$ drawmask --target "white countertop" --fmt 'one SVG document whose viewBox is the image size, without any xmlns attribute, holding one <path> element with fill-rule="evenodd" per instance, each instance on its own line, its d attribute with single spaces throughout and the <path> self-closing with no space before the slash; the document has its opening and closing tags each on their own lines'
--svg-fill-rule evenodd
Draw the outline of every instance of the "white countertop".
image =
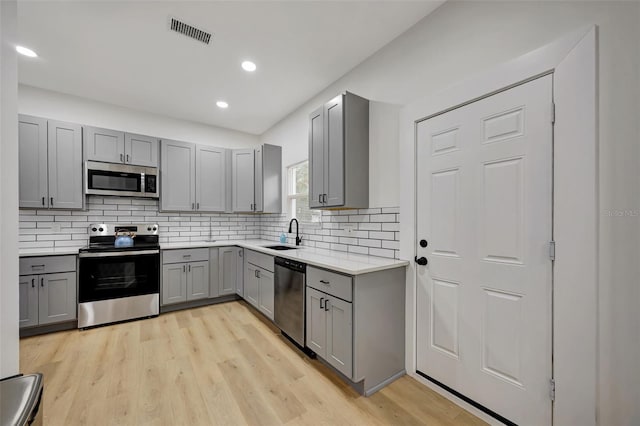
<svg viewBox="0 0 640 426">
<path fill-rule="evenodd" d="M 286 245 L 292 247 L 296 246 L 265 240 L 224 240 L 226 241 L 204 242 L 161 243 L 161 250 L 176 249 L 230 246 L 237 246 L 271 255 L 299 261 L 311 265 L 317 266 L 351 275 L 356 275 L 407 266 L 410 262 L 406 261 L 351 253 L 301 246 L 294 250 L 276 250 L 265 248 L 265 246 L 276 245 Z"/>
<path fill-rule="evenodd" d="M 39 248 L 19 249 L 19 257 L 49 256 L 56 255 L 77 255 L 79 251 L 79 247 L 51 247 L 49 248 Z"/>
</svg>

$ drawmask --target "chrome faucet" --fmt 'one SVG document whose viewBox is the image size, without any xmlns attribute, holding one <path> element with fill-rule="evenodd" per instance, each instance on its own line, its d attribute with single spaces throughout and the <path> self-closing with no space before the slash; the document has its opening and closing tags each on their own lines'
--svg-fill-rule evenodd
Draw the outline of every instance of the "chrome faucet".
<svg viewBox="0 0 640 426">
<path fill-rule="evenodd" d="M 296 237 L 295 242 L 296 240 L 296 246 L 299 246 L 303 238 L 299 237 L 299 224 L 297 219 L 296 218 L 292 218 L 289 224 L 289 228 L 288 233 L 292 233 L 292 224 L 294 220 L 296 223 Z"/>
</svg>

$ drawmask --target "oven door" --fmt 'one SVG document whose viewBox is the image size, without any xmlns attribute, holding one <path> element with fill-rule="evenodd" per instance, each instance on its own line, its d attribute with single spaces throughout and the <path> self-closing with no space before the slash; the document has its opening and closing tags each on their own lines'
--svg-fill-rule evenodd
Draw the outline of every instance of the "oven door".
<svg viewBox="0 0 640 426">
<path fill-rule="evenodd" d="M 160 259 L 159 250 L 145 250 L 144 251 L 98 252 L 80 253 L 79 258 L 79 268 L 80 272 L 79 285 L 79 302 L 82 303 L 159 293 L 159 263 Z"/>
</svg>

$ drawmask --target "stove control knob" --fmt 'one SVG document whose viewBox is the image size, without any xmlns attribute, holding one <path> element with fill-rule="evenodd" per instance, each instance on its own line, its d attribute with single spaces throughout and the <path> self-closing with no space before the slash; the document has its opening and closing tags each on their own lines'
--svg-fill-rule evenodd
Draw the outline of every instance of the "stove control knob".
<svg viewBox="0 0 640 426">
<path fill-rule="evenodd" d="M 150 227 L 148 227 L 147 230 L 150 231 L 153 229 Z"/>
<path fill-rule="evenodd" d="M 97 230 L 96 226 L 95 228 L 94 226 L 92 229 L 93 232 L 96 232 Z"/>
<path fill-rule="evenodd" d="M 99 227 L 99 231 L 102 232 L 105 230 L 101 227 L 100 229 Z"/>
</svg>

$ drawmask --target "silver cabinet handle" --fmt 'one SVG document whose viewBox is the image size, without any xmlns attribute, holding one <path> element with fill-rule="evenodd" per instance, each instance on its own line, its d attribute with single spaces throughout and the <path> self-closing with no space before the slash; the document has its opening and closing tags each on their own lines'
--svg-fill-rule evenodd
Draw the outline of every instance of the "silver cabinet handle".
<svg viewBox="0 0 640 426">
<path fill-rule="evenodd" d="M 257 277 L 260 278 L 261 278 L 261 275 L 260 270 L 255 271 L 257 272 Z"/>
<path fill-rule="evenodd" d="M 330 282 L 325 280 L 320 280 L 319 282 L 323 284 L 328 285 L 330 284 Z"/>
<path fill-rule="evenodd" d="M 44 278 L 42 277 L 41 276 L 40 281 L 41 287 L 44 287 Z"/>
<path fill-rule="evenodd" d="M 319 194 L 319 201 L 317 202 L 322 203 L 323 202 L 322 199 L 322 194 Z"/>
<path fill-rule="evenodd" d="M 46 205 L 45 204 L 45 198 L 43 195 L 42 200 L 42 206 Z"/>
<path fill-rule="evenodd" d="M 323 309 L 324 309 L 323 303 L 324 301 L 324 297 L 321 297 L 320 300 L 320 308 Z"/>
<path fill-rule="evenodd" d="M 127 154 L 126 157 L 126 161 L 127 163 L 130 162 L 129 158 L 129 154 Z"/>
<path fill-rule="evenodd" d="M 327 194 L 323 194 L 323 203 L 326 204 L 327 202 Z"/>
<path fill-rule="evenodd" d="M 330 310 L 329 309 L 330 300 L 328 298 L 325 302 L 324 310 L 326 311 Z"/>
<path fill-rule="evenodd" d="M 193 211 L 195 208 L 195 203 L 192 203 L 192 207 L 191 207 Z"/>
<path fill-rule="evenodd" d="M 120 161 L 123 162 L 124 162 L 123 154 L 121 152 L 120 154 Z"/>
<path fill-rule="evenodd" d="M 50 204 L 53 208 L 54 202 L 54 198 L 52 197 L 50 197 Z"/>
<path fill-rule="evenodd" d="M 183 265 L 183 272 L 186 272 L 186 265 Z"/>
<path fill-rule="evenodd" d="M 200 208 L 199 203 L 200 202 L 196 203 L 196 209 L 199 210 Z"/>
<path fill-rule="evenodd" d="M 32 278 L 32 288 L 36 287 L 35 286 L 35 278 Z"/>
<path fill-rule="evenodd" d="M 191 264 L 189 264 L 188 267 L 188 271 L 191 272 Z"/>
</svg>

